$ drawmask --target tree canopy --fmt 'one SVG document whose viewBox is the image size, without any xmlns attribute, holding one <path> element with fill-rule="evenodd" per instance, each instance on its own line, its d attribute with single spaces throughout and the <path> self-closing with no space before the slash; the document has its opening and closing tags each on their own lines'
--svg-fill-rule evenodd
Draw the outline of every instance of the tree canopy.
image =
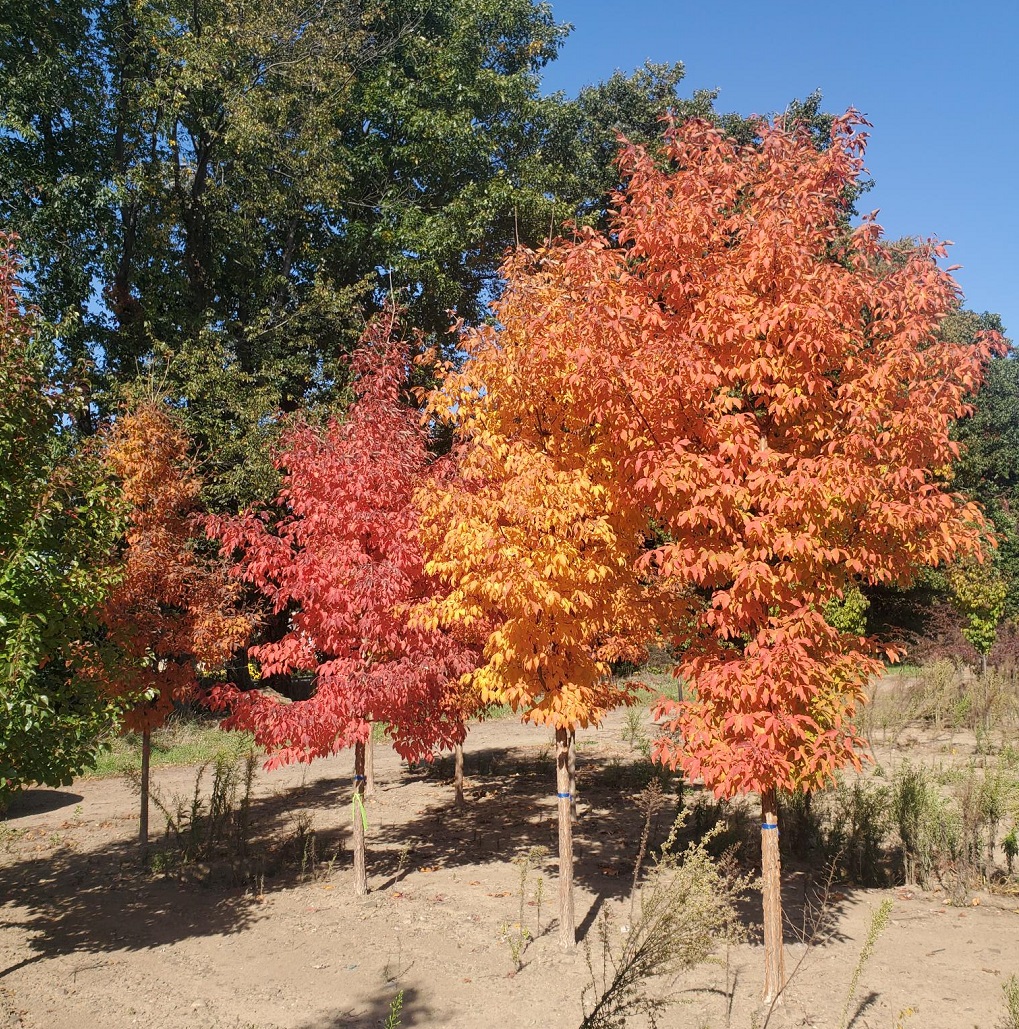
<svg viewBox="0 0 1019 1029">
<path fill-rule="evenodd" d="M 373 722 L 381 722 L 401 755 L 416 759 L 463 741 L 465 712 L 456 682 L 475 664 L 469 639 L 413 618 L 415 606 L 431 598 L 438 584 L 426 573 L 418 535 L 414 493 L 435 470 L 428 464 L 427 437 L 414 412 L 400 398 L 406 386 L 408 346 L 392 338 L 393 315 L 372 323 L 354 360 L 356 398 L 345 419 L 329 418 L 323 426 L 302 420 L 286 431 L 276 458 L 283 484 L 273 506 L 212 522 L 227 553 L 237 555 L 235 572 L 267 598 L 273 610 L 284 614 L 287 630 L 278 641 L 263 642 L 249 651 L 265 676 L 301 672 L 313 678 L 312 696 L 290 703 L 261 689 L 243 692 L 229 686 L 217 691 L 217 705 L 229 708 L 229 726 L 250 729 L 268 754 L 269 767 L 325 756 L 367 740 Z"/>
<path fill-rule="evenodd" d="M 117 711 L 100 690 L 77 679 L 81 641 L 96 632 L 96 610 L 115 578 L 103 570 L 108 553 L 116 544 L 119 525 L 115 493 L 107 484 L 97 454 L 77 451 L 68 424 L 75 405 L 74 383 L 55 385 L 47 375 L 47 353 L 32 315 L 22 309 L 17 292 L 17 260 L 14 240 L 0 237 L 0 469 L 0 682 L 4 711 L 0 723 L 0 805 L 10 789 L 31 782 L 62 785 L 93 762 L 100 736 L 114 727 Z"/>
<path fill-rule="evenodd" d="M 58 331 L 60 361 L 92 363 L 92 391 L 81 398 L 82 429 L 118 407 L 122 384 L 154 369 L 164 391 L 181 404 L 186 429 L 207 460 L 205 494 L 222 510 L 270 497 L 278 484 L 269 457 L 279 411 L 345 400 L 347 362 L 367 319 L 393 290 L 415 326 L 444 341 L 452 308 L 471 323 L 484 319 L 486 303 L 500 290 L 498 266 L 508 245 L 540 245 L 569 218 L 599 221 L 620 178 L 615 159 L 618 132 L 650 142 L 665 111 L 713 117 L 713 93 L 679 97 L 683 65 L 651 65 L 582 90 L 576 98 L 541 95 L 540 76 L 568 33 L 546 4 L 530 0 L 391 0 L 367 5 L 354 0 L 235 0 L 138 4 L 125 0 L 93 0 L 83 5 L 17 0 L 5 6 L 0 37 L 0 176 L 9 186 L 0 199 L 0 222 L 24 237 L 31 297 Z"/>
</svg>

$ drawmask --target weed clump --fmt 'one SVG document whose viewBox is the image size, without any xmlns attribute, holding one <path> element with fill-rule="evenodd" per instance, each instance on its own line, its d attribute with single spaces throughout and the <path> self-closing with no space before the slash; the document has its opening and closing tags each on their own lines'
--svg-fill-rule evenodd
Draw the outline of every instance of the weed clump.
<svg viewBox="0 0 1019 1029">
<path fill-rule="evenodd" d="M 1002 989 L 1005 1008 L 1005 1012 L 998 1023 L 998 1029 L 1019 1029 L 1019 978 L 1015 975 L 1011 975 L 1002 984 Z"/>
<path fill-rule="evenodd" d="M 584 1017 L 580 1029 L 621 1029 L 631 1017 L 642 1015 L 652 1024 L 673 999 L 669 993 L 661 994 L 649 989 L 650 981 L 659 978 L 671 979 L 708 958 L 720 940 L 735 941 L 743 937 L 735 906 L 753 885 L 752 877 L 736 873 L 732 860 L 719 861 L 711 855 L 705 838 L 676 853 L 673 848 L 682 823 L 680 818 L 675 825 L 641 891 L 639 907 L 630 925 L 614 931 L 613 918 L 606 912 L 599 921 L 596 937 L 599 953 L 596 958 L 589 940 L 584 944 L 590 979 L 581 996 Z M 620 934 L 625 939 L 621 947 L 614 941 Z"/>
<path fill-rule="evenodd" d="M 191 795 L 177 793 L 169 799 L 163 797 L 158 788 L 151 791 L 151 801 L 165 818 L 165 837 L 170 846 L 154 859 L 154 867 L 165 871 L 174 866 L 178 868 L 223 857 L 235 860 L 247 857 L 251 827 L 251 803 L 257 757 L 252 749 L 243 755 L 223 751 L 198 767 Z M 211 769 L 211 781 L 207 797 L 204 788 L 206 773 Z"/>
</svg>

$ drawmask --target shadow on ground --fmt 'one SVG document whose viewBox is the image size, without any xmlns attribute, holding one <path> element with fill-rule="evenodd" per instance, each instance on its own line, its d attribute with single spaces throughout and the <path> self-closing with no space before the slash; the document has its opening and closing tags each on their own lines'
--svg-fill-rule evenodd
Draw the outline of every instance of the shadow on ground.
<svg viewBox="0 0 1019 1029">
<path fill-rule="evenodd" d="M 419 780 L 433 795 L 407 821 L 378 827 L 369 838 L 369 866 L 373 888 L 386 890 L 396 885 L 411 867 L 450 868 L 518 861 L 536 846 L 548 849 L 542 863 L 554 875 L 558 841 L 554 764 L 545 749 L 530 755 L 491 747 L 465 756 L 467 802 L 461 809 L 453 806 L 447 777 L 452 777 L 451 761 L 439 760 L 427 771 L 405 773 L 405 777 Z M 575 883 L 595 897 L 577 929 L 582 940 L 594 925 L 606 901 L 626 901 L 633 891 L 635 867 L 643 847 L 641 878 L 653 865 L 657 854 L 682 810 L 687 813 L 674 845 L 676 853 L 715 829 L 709 847 L 718 856 L 728 852 L 743 871 L 757 872 L 760 863 L 759 820 L 741 805 L 719 806 L 700 788 L 692 788 L 640 757 L 623 761 L 616 755 L 587 754 L 577 762 L 581 817 L 574 824 Z M 818 945 L 843 939 L 836 926 L 852 892 L 831 882 L 827 870 L 790 864 L 784 876 L 783 895 L 787 943 L 808 942 Z M 760 894 L 755 891 L 741 904 L 739 913 L 751 938 L 757 938 L 761 916 Z M 644 790 L 653 781 L 662 786 L 662 804 L 649 818 Z M 387 789 L 400 789 L 401 783 L 391 783 Z"/>
<path fill-rule="evenodd" d="M 19 968 L 45 958 L 81 952 L 93 953 L 154 948 L 189 938 L 240 933 L 266 915 L 260 896 L 267 873 L 289 883 L 301 874 L 301 861 L 308 859 L 307 834 L 302 832 L 302 804 L 338 804 L 348 785 L 337 778 L 288 788 L 251 800 L 246 815 L 252 834 L 242 845 L 235 836 L 226 835 L 220 848 L 186 856 L 181 848 L 204 841 L 191 838 L 207 831 L 207 823 L 198 823 L 194 833 L 181 840 L 169 833 L 160 839 L 154 832 L 146 867 L 135 840 L 120 840 L 96 850 L 78 850 L 72 838 L 77 823 L 66 823 L 63 832 L 47 836 L 46 830 L 11 827 L 7 861 L 0 869 L 0 900 L 7 905 L 1 925 L 19 930 L 27 937 L 30 956 L 7 968 L 0 968 L 0 979 Z M 180 798 L 162 797 L 164 805 L 174 811 Z M 154 804 L 151 823 L 156 827 L 164 821 Z M 60 794 L 65 798 L 82 799 L 73 794 Z M 33 805 L 32 813 L 48 809 Z"/>
<path fill-rule="evenodd" d="M 336 777 L 283 787 L 250 801 L 247 811 L 251 836 L 239 853 L 173 866 L 174 840 L 152 849 L 175 874 L 159 876 L 141 865 L 136 843 L 123 840 L 87 854 L 66 843 L 14 856 L 0 871 L 0 897 L 8 905 L 5 924 L 26 934 L 30 956 L 0 972 L 0 978 L 25 965 L 51 956 L 153 948 L 189 938 L 241 933 L 267 915 L 259 894 L 298 881 L 328 861 L 328 870 L 348 868 L 350 778 Z M 451 770 L 441 761 L 428 770 L 400 770 L 397 778 L 380 784 L 380 800 L 414 782 L 422 802 L 407 818 L 402 813 L 392 822 L 373 818 L 370 803 L 369 874 L 373 889 L 393 888 L 410 869 L 506 864 L 540 846 L 548 850 L 533 860 L 555 873 L 557 838 L 554 774 L 549 754 L 490 748 L 469 755 L 467 804 L 457 809 L 443 775 Z M 575 826 L 575 882 L 595 898 L 578 928 L 581 938 L 589 933 L 606 901 L 625 901 L 631 894 L 634 868 L 647 830 L 645 870 L 670 830 L 683 802 L 693 811 L 698 793 L 687 788 L 684 799 L 678 778 L 663 781 L 664 803 L 648 822 L 640 791 L 657 773 L 646 764 L 592 753 L 580 756 L 578 775 L 582 817 Z M 818 878 L 802 872 L 786 877 L 785 902 L 790 926 L 808 925 L 818 904 Z M 813 933 L 816 939 L 834 939 L 838 915 L 847 894 L 830 894 Z M 385 1019 L 391 994 L 377 1000 L 384 1007 L 354 1023 L 345 1012 L 315 1026 L 376 1024 Z M 752 933 L 759 919 L 759 898 L 749 898 L 742 914 Z M 51 798 L 55 808 L 81 799 L 61 791 L 32 791 Z M 313 815 L 324 810 L 330 813 L 330 829 L 311 835 Z M 424 1011 L 421 997 L 406 992 L 403 1025 L 414 1025 L 411 999 Z M 693 818 L 683 832 L 688 838 L 706 830 Z M 794 929 L 786 935 L 791 943 L 803 935 Z M 745 863 L 752 867 L 758 856 L 750 853 Z"/>
<path fill-rule="evenodd" d="M 412 986 L 401 986 L 394 983 L 386 986 L 378 996 L 356 1001 L 343 1010 L 318 1016 L 300 1025 L 299 1029 L 375 1029 L 386 1024 L 390 1016 L 395 1016 L 393 1024 L 405 1029 L 416 1026 L 454 1025 L 452 1013 L 438 1009 L 423 997 L 420 990 Z M 398 998 L 398 1007 L 393 1007 Z"/>
<path fill-rule="evenodd" d="M 4 817 L 9 821 L 14 821 L 19 818 L 33 815 L 50 813 L 82 802 L 83 798 L 80 794 L 59 790 L 35 788 L 20 791 L 14 795 Z"/>
</svg>

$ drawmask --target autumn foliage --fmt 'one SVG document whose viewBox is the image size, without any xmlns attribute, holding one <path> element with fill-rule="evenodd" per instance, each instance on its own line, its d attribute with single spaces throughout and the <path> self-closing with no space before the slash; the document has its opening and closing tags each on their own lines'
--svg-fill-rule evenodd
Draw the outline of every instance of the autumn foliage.
<svg viewBox="0 0 1019 1029">
<path fill-rule="evenodd" d="M 483 700 L 510 705 L 526 721 L 551 727 L 556 734 L 560 875 L 560 942 L 567 949 L 575 944 L 572 880 L 571 802 L 577 794 L 571 750 L 575 728 L 599 723 L 607 711 L 633 701 L 633 686 L 611 679 L 610 660 L 638 656 L 657 631 L 659 614 L 667 610 L 655 578 L 637 565 L 646 545 L 648 518 L 626 495 L 621 458 L 627 450 L 612 424 L 598 424 L 589 397 L 574 383 L 576 360 L 569 332 L 546 331 L 545 312 L 561 301 L 554 282 L 529 277 L 517 256 L 503 268 L 510 287 L 493 309 L 501 328 L 484 327 L 462 334 L 460 344 L 470 357 L 461 371 L 449 374 L 431 400 L 433 414 L 456 425 L 459 476 L 423 489 L 419 497 L 428 570 L 442 582 L 443 594 L 431 607 L 432 624 L 456 626 L 483 639 L 483 659 L 472 679 Z"/>
<path fill-rule="evenodd" d="M 447 382 L 442 402 L 455 404 L 465 440 L 458 480 L 425 491 L 423 530 L 429 570 L 445 583 L 445 596 L 435 610 L 437 622 L 477 629 L 484 624 L 484 658 L 473 678 L 483 700 L 510 705 L 526 721 L 559 729 L 597 724 L 605 713 L 629 698 L 629 688 L 611 683 L 608 661 L 624 650 L 622 633 L 643 641 L 654 631 L 634 616 L 646 588 L 634 566 L 644 540 L 640 519 L 616 507 L 606 484 L 612 465 L 599 458 L 593 435 L 585 426 L 571 425 L 553 380 L 541 384 L 514 378 L 517 358 L 540 368 L 541 356 L 507 337 L 508 328 L 495 347 L 483 333 L 470 342 L 473 357 L 464 373 Z M 526 381 L 528 397 L 511 396 L 513 383 Z M 470 400 L 470 383 L 484 381 L 486 390 Z M 555 427 L 547 436 L 541 435 L 544 425 Z"/>
<path fill-rule="evenodd" d="M 238 556 L 234 572 L 262 592 L 275 612 L 289 612 L 289 629 L 282 638 L 250 649 L 263 675 L 297 673 L 313 677 L 313 696 L 291 703 L 262 690 L 220 689 L 216 701 L 231 709 L 226 725 L 250 729 L 269 755 L 268 767 L 325 756 L 367 739 L 372 721 L 384 723 L 399 754 L 418 759 L 462 741 L 470 700 L 459 687 L 459 677 L 473 667 L 473 651 L 466 637 L 412 620 L 410 612 L 436 588 L 423 567 L 413 495 L 431 473 L 426 434 L 417 412 L 405 402 L 409 347 L 392 339 L 392 317 L 373 322 L 353 363 L 356 399 L 344 419 L 331 417 L 323 427 L 303 420 L 285 434 L 276 461 L 283 483 L 274 509 L 218 521 L 216 531 L 226 551 Z"/>
<path fill-rule="evenodd" d="M 956 452 L 947 428 L 962 413 L 997 342 L 991 335 L 972 346 L 934 341 L 939 321 L 958 304 L 956 283 L 935 263 L 945 250 L 936 242 L 901 251 L 884 245 L 871 218 L 854 231 L 847 226 L 847 199 L 861 172 L 865 137 L 853 113 L 834 122 L 830 147 L 818 152 L 806 131 L 761 125 L 758 145 L 741 147 L 707 123 L 693 121 L 671 131 L 661 155 L 629 147 L 622 157 L 628 192 L 619 198 L 612 238 L 589 232 L 535 255 L 516 254 L 505 268 L 512 297 L 528 297 L 527 334 L 541 361 L 562 369 L 564 401 L 613 468 L 605 479 L 613 508 L 642 512 L 664 539 L 640 559 L 643 568 L 696 589 L 700 601 L 678 636 L 684 648 L 679 674 L 694 687 L 695 700 L 661 706 L 679 736 L 659 742 L 658 755 L 723 793 L 817 786 L 854 756 L 853 699 L 876 665 L 872 646 L 829 627 L 821 608 L 855 582 L 907 583 L 918 566 L 978 552 L 983 520 L 977 509 L 946 489 L 944 474 Z"/>
<path fill-rule="evenodd" d="M 515 485 L 458 505 L 470 526 L 447 531 L 444 544 L 458 554 L 443 575 L 459 582 L 464 607 L 505 604 L 527 630 L 492 638 L 483 679 L 520 698 L 550 665 L 566 681 L 578 677 L 598 707 L 597 665 L 576 646 L 560 667 L 558 655 L 587 618 L 588 644 L 621 616 L 622 624 L 640 624 L 615 597 L 630 561 L 660 588 L 633 595 L 648 603 L 644 623 L 665 625 L 682 650 L 677 672 L 690 687 L 686 701 L 661 701 L 658 714 L 669 721 L 655 754 L 722 795 L 761 792 L 767 829 L 776 827 L 775 790 L 820 787 L 841 765 L 857 762 L 853 714 L 864 684 L 879 667 L 876 644 L 829 626 L 823 608 L 858 582 L 908 584 L 918 566 L 979 554 L 984 521 L 977 508 L 951 492 L 945 474 L 958 450 L 948 436 L 1000 341 L 991 333 L 969 346 L 937 340 L 938 323 L 959 303 L 956 283 L 937 263 L 945 248 L 936 242 L 889 248 L 872 218 L 851 230 L 847 210 L 863 167 L 864 122 L 852 112 L 833 123 L 830 146 L 819 151 L 806 130 L 761 124 L 757 142 L 742 146 L 707 123 L 693 120 L 670 130 L 660 154 L 627 147 L 620 158 L 627 192 L 618 198 L 610 236 L 584 230 L 535 254 L 518 251 L 503 268 L 508 293 L 496 312 L 506 331 L 477 333 L 465 394 L 450 399 L 474 444 L 472 460 L 483 476 Z M 772 944 L 781 941 L 781 919 L 769 918 Z M 534 528 L 525 541 L 512 534 L 518 522 Z M 777 883 L 777 853 L 764 878 Z"/>
<path fill-rule="evenodd" d="M 118 418 L 108 436 L 105 452 L 108 465 L 120 484 L 128 522 L 124 550 L 116 569 L 119 580 L 102 607 L 101 620 L 105 630 L 106 660 L 93 665 L 93 673 L 105 679 L 108 690 L 131 705 L 124 718 L 127 728 L 145 732 L 162 724 L 176 703 L 194 697 L 200 676 L 223 666 L 232 651 L 245 643 L 251 624 L 236 608 L 238 585 L 229 580 L 224 566 L 200 551 L 205 536 L 199 502 L 201 482 L 188 456 L 188 439 L 166 406 L 152 399 L 141 403 Z"/>
<path fill-rule="evenodd" d="M 670 536 L 649 558 L 662 574 L 686 579 L 705 596 L 678 672 L 695 688 L 695 700 L 661 709 L 675 714 L 679 739 L 662 741 L 657 753 L 721 793 L 818 787 L 855 755 L 854 702 L 877 665 L 870 643 L 836 631 L 824 620 L 822 606 L 857 582 L 908 584 L 918 568 L 981 551 L 981 512 L 946 487 L 945 471 L 957 453 L 948 426 L 963 414 L 999 341 L 991 334 L 972 346 L 935 341 L 940 320 L 958 305 L 958 287 L 936 262 L 945 248 L 932 242 L 901 251 L 885 245 L 872 218 L 852 231 L 846 226 L 846 199 L 862 172 L 865 137 L 853 112 L 833 124 L 831 146 L 819 153 L 805 132 L 762 125 L 760 146 L 740 149 L 709 126 L 693 122 L 671 134 L 664 153 L 674 171 L 662 171 L 650 155 L 633 149 L 624 156 L 630 187 L 618 215 L 619 242 L 643 311 L 645 371 L 628 388 L 647 419 L 647 438 L 634 456 L 638 491 Z"/>
</svg>

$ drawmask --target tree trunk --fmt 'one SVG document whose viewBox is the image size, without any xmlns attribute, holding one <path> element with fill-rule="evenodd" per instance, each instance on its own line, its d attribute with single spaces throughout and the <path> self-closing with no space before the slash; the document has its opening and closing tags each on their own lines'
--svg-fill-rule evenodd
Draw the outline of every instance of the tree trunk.
<svg viewBox="0 0 1019 1029">
<path fill-rule="evenodd" d="M 366 747 L 365 796 L 370 798 L 376 795 L 375 779 L 374 760 L 375 750 L 374 727 L 373 723 L 369 723 L 370 729 L 369 735 Z"/>
<path fill-rule="evenodd" d="M 454 748 L 454 786 L 455 796 L 454 800 L 455 806 L 459 807 L 463 806 L 465 802 L 464 791 L 464 756 L 463 743 L 457 743 Z"/>
<path fill-rule="evenodd" d="M 576 730 L 572 727 L 569 732 L 568 767 L 569 778 L 570 808 L 571 821 L 575 823 L 579 820 L 578 807 L 578 795 L 576 773 Z"/>
<path fill-rule="evenodd" d="M 365 769 L 366 765 L 366 744 L 360 741 L 355 744 L 355 759 L 354 792 L 352 804 L 354 875 L 354 895 L 362 896 L 368 893 L 366 869 L 365 820 L 363 801 L 366 783 Z"/>
<path fill-rule="evenodd" d="M 772 1003 L 777 1000 L 785 985 L 782 902 L 777 799 L 775 790 L 762 792 L 762 879 L 765 961 L 764 1003 Z"/>
<path fill-rule="evenodd" d="M 140 784 L 141 788 L 139 832 L 139 843 L 144 860 L 147 853 L 149 834 L 149 791 L 151 740 L 151 732 L 147 727 L 142 734 L 141 769 L 141 775 Z"/>
<path fill-rule="evenodd" d="M 560 727 L 556 732 L 556 769 L 559 848 L 559 913 L 560 917 L 559 938 L 560 946 L 567 951 L 575 949 L 576 937 L 573 889 L 573 848 L 569 760 L 570 740 L 570 730 Z"/>
</svg>

